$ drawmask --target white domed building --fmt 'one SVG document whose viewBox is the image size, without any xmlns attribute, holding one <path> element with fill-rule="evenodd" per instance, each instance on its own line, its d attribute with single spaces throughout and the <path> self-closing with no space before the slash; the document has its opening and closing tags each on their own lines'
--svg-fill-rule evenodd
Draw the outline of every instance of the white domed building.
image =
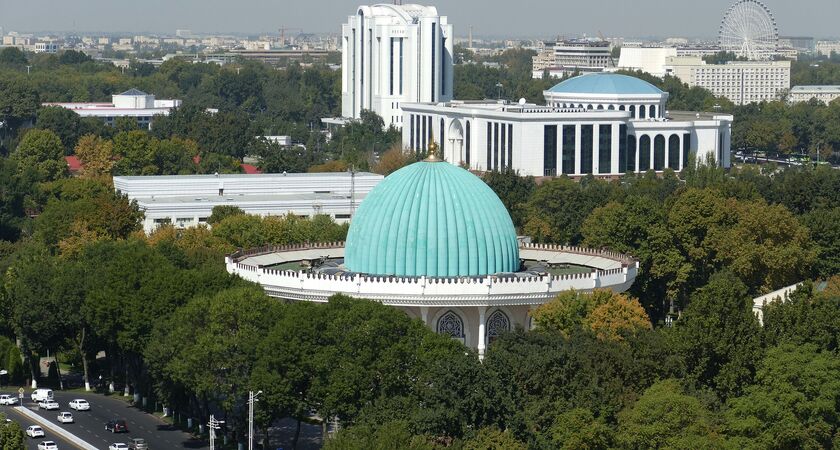
<svg viewBox="0 0 840 450">
<path fill-rule="evenodd" d="M 420 319 L 434 330 L 460 340 L 483 356 L 487 344 L 500 334 L 518 327 L 531 328 L 529 310 L 568 290 L 590 291 L 596 288 L 606 288 L 621 292 L 629 288 L 637 275 L 638 263 L 626 255 L 586 248 L 525 244 L 518 239 L 509 214 L 495 193 L 479 178 L 468 171 L 434 157 L 434 144 L 431 158 L 405 167 L 388 176 L 369 193 L 352 219 L 346 243 L 335 243 L 263 248 L 237 252 L 225 258 L 228 272 L 262 285 L 268 295 L 287 300 L 325 302 L 334 294 L 369 299 L 399 308 L 410 316 Z"/>
<path fill-rule="evenodd" d="M 662 172 L 669 168 L 678 172 L 686 167 L 692 154 L 700 162 L 712 158 L 721 167 L 729 167 L 732 116 L 728 114 L 676 111 L 667 110 L 668 93 L 641 79 L 617 73 L 603 72 L 578 76 L 561 82 L 544 92 L 545 106 L 525 102 L 511 103 L 503 100 L 453 101 L 429 103 L 403 103 L 402 141 L 405 148 L 420 152 L 433 140 L 440 143 L 444 159 L 454 164 L 463 164 L 476 171 L 513 169 L 524 175 L 547 177 L 562 175 L 580 177 L 591 174 L 603 178 L 614 178 L 627 173 Z"/>
</svg>

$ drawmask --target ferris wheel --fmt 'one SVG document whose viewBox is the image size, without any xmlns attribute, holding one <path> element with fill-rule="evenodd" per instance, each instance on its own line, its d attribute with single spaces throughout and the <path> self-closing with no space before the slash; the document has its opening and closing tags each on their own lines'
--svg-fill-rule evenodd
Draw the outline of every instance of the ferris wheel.
<svg viewBox="0 0 840 450">
<path fill-rule="evenodd" d="M 744 57 L 750 60 L 765 60 L 770 59 L 777 49 L 778 41 L 778 30 L 776 22 L 772 14 L 765 4 L 756 0 L 737 0 L 726 12 L 720 26 L 719 33 L 719 43 L 721 50 L 735 53 L 738 57 Z"/>
</svg>

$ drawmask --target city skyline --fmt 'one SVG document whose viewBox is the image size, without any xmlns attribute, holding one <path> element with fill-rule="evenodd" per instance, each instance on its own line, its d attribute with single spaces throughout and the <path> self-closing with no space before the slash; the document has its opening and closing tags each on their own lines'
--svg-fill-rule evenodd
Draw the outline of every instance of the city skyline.
<svg viewBox="0 0 840 450">
<path fill-rule="evenodd" d="M 312 2 L 297 2 L 292 8 L 287 4 L 262 0 L 246 0 L 234 3 L 221 0 L 181 0 L 176 4 L 163 0 L 149 0 L 141 10 L 130 10 L 111 0 L 78 0 L 74 2 L 50 2 L 0 5 L 0 26 L 6 31 L 39 32 L 52 31 L 90 33 L 144 32 L 174 35 L 176 29 L 191 29 L 198 33 L 232 33 L 253 34 L 276 33 L 278 28 L 287 27 L 290 33 L 340 33 L 340 26 L 361 2 L 354 0 L 333 0 L 329 9 Z M 716 36 L 721 17 L 733 0 L 710 0 L 706 2 L 665 2 L 658 0 L 639 0 L 631 3 L 618 0 L 597 0 L 588 2 L 566 3 L 544 0 L 531 0 L 526 8 L 508 8 L 502 0 L 470 1 L 441 0 L 422 4 L 437 6 L 441 15 L 446 15 L 455 26 L 455 36 L 464 37 L 472 25 L 474 36 L 548 38 L 560 35 L 574 36 L 586 34 L 592 36 L 602 33 L 607 36 L 712 38 Z M 819 38 L 837 36 L 834 18 L 840 15 L 840 3 L 833 0 L 807 0 L 810 14 L 802 14 L 802 3 L 767 0 L 766 4 L 774 14 L 781 35 L 805 35 Z M 686 21 L 676 20 L 681 17 L 691 18 Z"/>
</svg>

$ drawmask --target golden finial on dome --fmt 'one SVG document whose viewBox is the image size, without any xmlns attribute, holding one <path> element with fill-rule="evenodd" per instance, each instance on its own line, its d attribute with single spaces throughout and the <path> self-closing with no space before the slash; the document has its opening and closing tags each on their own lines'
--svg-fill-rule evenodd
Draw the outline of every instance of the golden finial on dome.
<svg viewBox="0 0 840 450">
<path fill-rule="evenodd" d="M 436 142 L 432 139 L 428 146 L 428 150 L 427 158 L 423 161 L 430 162 L 439 162 L 443 160 L 438 157 L 438 146 Z"/>
</svg>

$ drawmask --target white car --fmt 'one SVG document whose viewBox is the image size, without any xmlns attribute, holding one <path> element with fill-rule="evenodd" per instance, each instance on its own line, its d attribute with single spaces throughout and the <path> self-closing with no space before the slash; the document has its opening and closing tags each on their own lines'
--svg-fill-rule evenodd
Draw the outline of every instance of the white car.
<svg viewBox="0 0 840 450">
<path fill-rule="evenodd" d="M 127 444 L 123 443 L 112 443 L 108 448 L 108 450 L 128 450 L 128 448 Z"/>
<path fill-rule="evenodd" d="M 38 450 L 58 450 L 58 447 L 56 443 L 52 441 L 44 441 L 40 443 L 39 443 L 37 447 Z"/>
<path fill-rule="evenodd" d="M 88 410 L 90 409 L 90 405 L 88 401 L 84 399 L 75 399 L 69 402 L 69 407 L 72 409 L 79 411 Z"/>
<path fill-rule="evenodd" d="M 0 396 L 0 405 L 12 405 L 17 404 L 18 400 L 17 396 L 4 394 Z"/>
<path fill-rule="evenodd" d="M 74 419 L 71 413 L 69 412 L 62 412 L 57 416 L 57 420 L 62 423 L 73 423 Z"/>
<path fill-rule="evenodd" d="M 34 425 L 32 425 L 27 428 L 25 432 L 27 436 L 34 438 L 40 437 L 44 437 L 45 435 L 43 430 L 40 426 Z"/>
<path fill-rule="evenodd" d="M 45 400 L 38 403 L 38 408 L 41 409 L 52 410 L 56 410 L 60 408 L 59 404 L 56 402 L 52 400 Z"/>
</svg>

